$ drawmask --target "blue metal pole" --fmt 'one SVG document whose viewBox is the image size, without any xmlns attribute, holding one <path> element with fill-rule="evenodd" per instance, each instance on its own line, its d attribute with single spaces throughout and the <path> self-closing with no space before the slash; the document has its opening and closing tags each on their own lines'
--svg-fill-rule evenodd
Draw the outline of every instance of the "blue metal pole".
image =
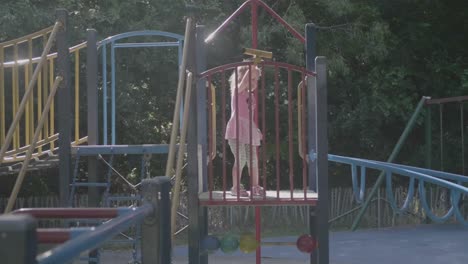
<svg viewBox="0 0 468 264">
<path fill-rule="evenodd" d="M 106 43 L 103 43 L 102 48 L 102 66 L 103 86 L 103 144 L 107 146 L 107 60 Z"/>
<path fill-rule="evenodd" d="M 115 51 L 114 42 L 111 42 L 111 145 L 115 145 L 116 138 L 115 123 L 115 118 L 116 114 L 115 109 L 116 102 L 115 101 L 115 91 L 116 87 L 115 80 Z"/>
</svg>

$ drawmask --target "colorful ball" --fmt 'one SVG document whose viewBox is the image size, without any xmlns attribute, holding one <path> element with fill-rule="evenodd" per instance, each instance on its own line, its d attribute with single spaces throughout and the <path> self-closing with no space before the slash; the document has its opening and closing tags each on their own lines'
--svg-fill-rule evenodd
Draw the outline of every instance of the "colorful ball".
<svg viewBox="0 0 468 264">
<path fill-rule="evenodd" d="M 240 250 L 245 253 L 249 253 L 254 252 L 257 248 L 259 244 L 255 238 L 256 237 L 252 234 L 242 234 L 240 238 Z"/>
<path fill-rule="evenodd" d="M 220 242 L 220 246 L 221 250 L 225 253 L 232 253 L 236 251 L 239 246 L 239 242 L 236 236 L 229 234 L 223 237 Z"/>
<path fill-rule="evenodd" d="M 214 236 L 208 235 L 201 241 L 201 245 L 202 253 L 207 254 L 213 253 L 214 252 L 220 248 L 220 242 L 218 238 Z"/>
<path fill-rule="evenodd" d="M 298 238 L 296 243 L 298 250 L 304 253 L 309 253 L 309 254 L 313 252 L 317 246 L 317 244 L 315 240 L 312 236 L 308 234 L 303 234 L 305 235 L 302 235 Z"/>
</svg>

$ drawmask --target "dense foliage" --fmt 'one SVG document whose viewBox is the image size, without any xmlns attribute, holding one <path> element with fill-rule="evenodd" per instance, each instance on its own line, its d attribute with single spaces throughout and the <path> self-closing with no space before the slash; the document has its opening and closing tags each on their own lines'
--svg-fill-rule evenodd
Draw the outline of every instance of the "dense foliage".
<svg viewBox="0 0 468 264">
<path fill-rule="evenodd" d="M 468 88 L 468 15 L 465 1 L 420 0 L 373 1 L 359 0 L 264 0 L 299 31 L 303 33 L 305 23 L 312 22 L 318 26 L 318 54 L 327 57 L 329 65 L 328 71 L 329 95 L 329 131 L 330 153 L 383 160 L 387 158 L 420 98 L 426 95 L 434 98 L 465 95 Z M 69 20 L 72 26 L 69 43 L 74 44 L 85 40 L 86 28 L 96 28 L 101 38 L 132 30 L 155 29 L 183 34 L 187 3 L 196 6 L 196 17 L 199 24 L 204 24 L 209 31 L 215 28 L 244 1 L 238 0 L 171 0 L 2 0 L 0 12 L 0 42 L 27 34 L 51 24 L 54 19 L 54 9 L 61 6 L 70 12 Z M 118 118 L 119 141 L 131 144 L 168 141 L 173 104 L 175 96 L 177 57 L 176 52 L 143 50 L 119 53 L 122 67 L 118 72 L 119 81 L 124 87 L 118 98 Z M 262 10 L 260 16 L 259 48 L 273 51 L 277 59 L 304 66 L 303 46 L 281 26 Z M 250 43 L 250 15 L 244 14 L 210 47 L 208 64 L 217 65 L 237 59 L 242 47 Z M 423 131 L 420 125 L 411 135 L 398 161 L 420 165 L 424 165 Z M 447 159 L 445 167 L 457 172 L 461 171 L 459 151 L 455 155 L 446 147 L 447 154 L 453 158 Z M 458 109 L 445 113 L 444 122 L 455 129 L 461 127 Z M 460 135 L 455 133 L 443 135 L 447 141 L 459 146 Z M 435 125 L 433 134 L 439 133 Z M 434 122 L 440 118 L 434 114 Z"/>
</svg>

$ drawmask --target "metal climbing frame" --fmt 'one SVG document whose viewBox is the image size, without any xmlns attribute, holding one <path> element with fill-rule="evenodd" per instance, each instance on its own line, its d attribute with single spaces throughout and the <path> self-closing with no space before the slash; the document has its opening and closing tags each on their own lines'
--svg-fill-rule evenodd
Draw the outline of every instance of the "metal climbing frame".
<svg viewBox="0 0 468 264">
<path fill-rule="evenodd" d="M 196 69 L 199 78 L 196 84 L 196 96 L 192 99 L 189 123 L 188 153 L 189 227 L 189 264 L 208 263 L 208 256 L 201 254 L 200 241 L 208 234 L 207 205 L 254 205 L 256 218 L 256 240 L 260 241 L 260 209 L 257 205 L 302 204 L 310 205 L 310 233 L 318 239 L 319 248 L 311 254 L 310 263 L 328 264 L 328 171 L 326 63 L 325 58 L 315 56 L 315 26 L 311 24 L 306 25 L 306 38 L 303 37 L 261 0 L 248 0 L 243 3 L 226 21 L 205 39 L 204 27 L 199 25 L 194 36 L 196 46 L 191 48 L 195 53 L 195 61 L 191 67 Z M 264 74 L 260 83 L 257 96 L 250 95 L 249 105 L 258 99 L 259 113 L 250 111 L 250 119 L 256 121 L 265 136 L 266 142 L 285 145 L 288 175 L 284 177 L 281 170 L 285 168 L 278 162 L 275 168 L 276 187 L 265 196 L 255 198 L 251 196 L 247 198 L 233 197 L 226 193 L 227 185 L 226 160 L 226 141 L 216 148 L 216 138 L 224 140 L 224 127 L 226 123 L 226 98 L 229 90 L 226 78 L 233 70 L 240 66 L 253 67 L 252 63 L 235 63 L 206 70 L 206 43 L 214 40 L 215 36 L 225 28 L 234 18 L 251 6 L 252 24 L 252 48 L 257 49 L 257 18 L 258 8 L 263 8 L 301 42 L 305 44 L 307 52 L 305 69 L 300 67 L 283 63 L 265 61 L 260 65 L 269 70 Z M 286 131 L 278 131 L 279 122 L 288 122 Z M 256 263 L 261 263 L 261 248 L 257 247 Z M 276 99 L 276 103 L 267 106 L 265 97 Z M 295 192 L 295 177 L 300 179 L 299 191 Z M 214 179 L 222 179 L 222 184 L 215 188 Z M 267 158 L 262 158 L 260 164 L 263 168 L 263 176 L 267 175 L 265 168 L 262 164 Z M 278 160 L 282 149 L 272 151 Z M 274 116 L 273 121 L 269 121 L 264 117 L 269 113 Z M 281 189 L 283 177 L 287 185 L 286 191 Z M 223 158 L 212 161 L 218 151 Z M 218 165 L 222 163 L 219 175 L 214 173 Z M 301 155 L 304 159 L 298 164 L 293 164 Z M 265 145 L 262 141 L 260 156 Z M 282 85 L 279 80 L 286 80 Z M 271 90 L 271 95 L 264 92 Z M 298 100 L 298 105 L 292 105 Z M 263 180 L 264 187 L 268 187 Z"/>
</svg>

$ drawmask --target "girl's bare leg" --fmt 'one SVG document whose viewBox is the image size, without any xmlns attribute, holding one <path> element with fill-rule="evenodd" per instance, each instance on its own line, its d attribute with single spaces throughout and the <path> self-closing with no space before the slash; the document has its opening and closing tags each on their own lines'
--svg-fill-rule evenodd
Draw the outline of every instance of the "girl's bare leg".
<svg viewBox="0 0 468 264">
<path fill-rule="evenodd" d="M 239 165 L 239 163 L 237 158 L 236 156 L 235 161 L 232 170 L 232 175 L 233 189 L 237 191 L 238 181 L 240 184 L 241 180 L 242 174 L 242 169 Z M 239 177 L 239 181 L 238 179 Z"/>
</svg>

